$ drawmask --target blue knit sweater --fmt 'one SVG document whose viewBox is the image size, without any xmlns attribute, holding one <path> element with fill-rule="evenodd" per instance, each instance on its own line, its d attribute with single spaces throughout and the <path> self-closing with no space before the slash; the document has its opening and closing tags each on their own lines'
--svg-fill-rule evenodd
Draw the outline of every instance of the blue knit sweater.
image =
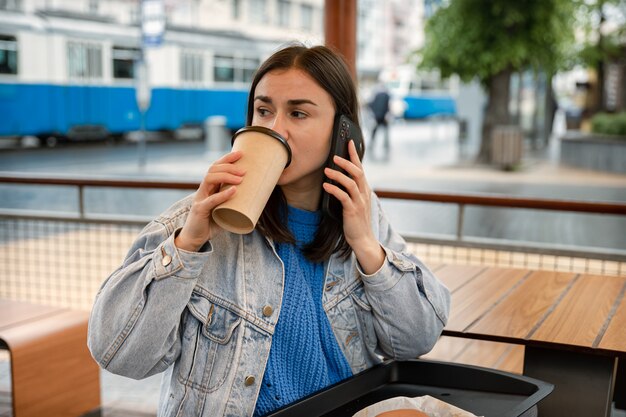
<svg viewBox="0 0 626 417">
<path fill-rule="evenodd" d="M 324 263 L 312 263 L 302 254 L 302 248 L 313 239 L 320 220 L 320 213 L 288 207 L 288 228 L 296 238 L 296 244 L 279 243 L 275 248 L 285 267 L 285 279 L 282 305 L 278 322 L 273 337 L 268 361 L 259 394 L 254 415 L 259 416 L 269 413 L 278 408 L 342 380 L 352 375 L 351 369 L 337 342 L 322 306 L 322 291 L 324 283 Z"/>
</svg>

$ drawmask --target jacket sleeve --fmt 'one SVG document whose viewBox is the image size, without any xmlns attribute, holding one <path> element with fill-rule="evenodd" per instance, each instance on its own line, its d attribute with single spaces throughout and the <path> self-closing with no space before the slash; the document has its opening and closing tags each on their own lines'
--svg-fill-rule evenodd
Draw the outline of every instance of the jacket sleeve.
<svg viewBox="0 0 626 417">
<path fill-rule="evenodd" d="M 370 275 L 364 274 L 357 265 L 364 284 L 366 297 L 371 306 L 374 317 L 374 326 L 379 342 L 379 346 L 384 356 L 400 360 L 415 358 L 430 351 L 438 339 L 448 319 L 450 304 L 450 292 L 417 257 L 408 251 L 406 242 L 390 225 L 381 207 L 378 198 L 374 195 L 372 199 L 372 220 L 374 229 L 385 252 L 385 261 L 378 271 Z"/>
<path fill-rule="evenodd" d="M 203 264 L 212 248 L 202 253 L 192 253 L 177 249 L 174 243 L 175 232 L 158 221 L 154 221 L 146 226 L 132 246 L 122 265 L 108 277 L 97 294 L 89 321 L 88 346 L 94 358 L 100 366 L 114 373 L 137 379 L 144 378 L 167 369 L 176 359 L 180 353 L 179 328 L 182 314 L 190 298 Z"/>
</svg>

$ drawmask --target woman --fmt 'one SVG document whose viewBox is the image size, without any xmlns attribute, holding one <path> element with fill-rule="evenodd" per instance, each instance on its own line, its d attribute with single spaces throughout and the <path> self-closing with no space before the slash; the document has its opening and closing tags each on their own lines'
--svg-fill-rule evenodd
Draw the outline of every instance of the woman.
<svg viewBox="0 0 626 417">
<path fill-rule="evenodd" d="M 349 146 L 350 160 L 335 157 L 335 162 L 350 175 L 326 168 L 335 113 L 343 113 L 358 124 L 356 90 L 345 62 L 328 48 L 294 45 L 278 51 L 259 67 L 249 91 L 247 124 L 271 128 L 287 139 L 292 151 L 292 163 L 284 171 L 253 233 L 238 236 L 220 229 L 209 216 L 214 207 L 232 197 L 245 174 L 233 164 L 242 154 L 233 151 L 212 164 L 195 194 L 175 204 L 142 231 L 121 267 L 106 280 L 97 296 L 90 321 L 89 348 L 100 365 L 111 372 L 139 379 L 164 371 L 159 416 L 260 416 L 377 364 L 384 358 L 412 359 L 432 349 L 448 317 L 449 292 L 420 261 L 406 251 L 405 242 L 391 228 L 368 185 L 353 141 Z M 321 197 L 327 191 L 341 202 L 337 219 L 319 210 Z M 225 191 L 219 191 L 221 184 L 233 184 Z M 344 187 L 329 184 L 330 179 Z"/>
</svg>

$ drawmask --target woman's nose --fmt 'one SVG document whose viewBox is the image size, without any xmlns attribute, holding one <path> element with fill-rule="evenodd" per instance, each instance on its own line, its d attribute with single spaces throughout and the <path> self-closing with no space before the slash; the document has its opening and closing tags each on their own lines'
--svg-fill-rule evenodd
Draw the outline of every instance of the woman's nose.
<svg viewBox="0 0 626 417">
<path fill-rule="evenodd" d="M 271 129 L 275 131 L 285 138 L 286 139 L 288 138 L 287 129 L 287 124 L 284 116 L 278 115 L 274 118 L 271 128 Z"/>
</svg>

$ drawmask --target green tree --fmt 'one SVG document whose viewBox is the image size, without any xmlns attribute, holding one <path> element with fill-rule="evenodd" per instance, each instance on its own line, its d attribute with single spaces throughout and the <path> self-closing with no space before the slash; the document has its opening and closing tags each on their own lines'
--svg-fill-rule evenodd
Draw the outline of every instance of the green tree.
<svg viewBox="0 0 626 417">
<path fill-rule="evenodd" d="M 482 161 L 487 160 L 489 155 L 491 130 L 496 125 L 510 123 L 509 102 L 510 96 L 509 87 L 511 75 L 518 71 L 532 69 L 544 71 L 549 77 L 562 67 L 568 65 L 568 56 L 574 41 L 573 24 L 575 4 L 572 0 L 450 0 L 447 4 L 437 10 L 427 22 L 425 30 L 425 46 L 419 53 L 422 59 L 420 65 L 421 69 L 438 69 L 443 77 L 447 77 L 456 74 L 465 82 L 478 79 L 487 91 L 488 100 L 482 127 L 482 140 L 478 158 Z"/>
<path fill-rule="evenodd" d="M 592 95 L 594 101 L 588 110 L 592 113 L 608 110 L 605 105 L 605 62 L 618 59 L 623 56 L 626 32 L 626 27 L 623 23 L 626 18 L 626 0 L 580 0 L 578 8 L 578 26 L 582 29 L 584 41 L 581 48 L 577 55 L 579 63 L 593 69 L 597 77 L 597 81 L 595 86 L 597 94 Z"/>
</svg>

